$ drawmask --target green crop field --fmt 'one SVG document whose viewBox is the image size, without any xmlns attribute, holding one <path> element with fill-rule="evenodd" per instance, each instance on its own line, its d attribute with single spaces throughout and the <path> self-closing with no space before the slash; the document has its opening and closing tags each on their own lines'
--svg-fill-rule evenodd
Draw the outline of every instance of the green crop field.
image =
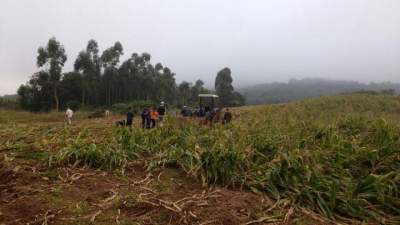
<svg viewBox="0 0 400 225">
<path fill-rule="evenodd" d="M 84 113 L 79 114 L 72 126 L 65 125 L 62 114 L 35 114 L 11 111 L 0 111 L 0 186 L 5 190 L 0 193 L 0 222 L 8 223 L 67 224 L 312 224 L 400 224 L 400 98 L 392 96 L 355 94 L 319 98 L 286 104 L 235 108 L 233 123 L 225 126 L 219 124 L 212 128 L 201 125 L 195 121 L 184 121 L 180 118 L 167 118 L 162 127 L 145 131 L 138 127 L 138 118 L 134 117 L 136 125 L 132 130 L 124 128 L 116 128 L 113 123 L 119 116 L 93 120 L 87 119 Z M 24 197 L 37 205 L 37 210 L 25 209 L 25 213 L 18 214 L 13 211 L 13 206 L 29 207 Z M 100 191 L 104 194 L 93 195 Z"/>
</svg>

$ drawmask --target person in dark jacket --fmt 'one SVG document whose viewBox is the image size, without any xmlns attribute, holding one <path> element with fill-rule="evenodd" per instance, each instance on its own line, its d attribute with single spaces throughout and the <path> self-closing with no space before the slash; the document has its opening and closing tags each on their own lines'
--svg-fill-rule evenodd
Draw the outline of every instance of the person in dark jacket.
<svg viewBox="0 0 400 225">
<path fill-rule="evenodd" d="M 150 112 L 148 108 L 144 108 L 144 109 L 141 114 L 142 120 L 142 128 L 150 128 L 151 124 L 151 117 Z"/>
<path fill-rule="evenodd" d="M 130 107 L 126 115 L 127 119 L 126 120 L 126 126 L 131 127 L 132 127 L 134 115 L 131 109 Z"/>
<path fill-rule="evenodd" d="M 232 114 L 229 110 L 229 108 L 226 108 L 223 118 L 222 123 L 225 124 L 229 124 L 231 122 L 232 118 Z"/>
</svg>

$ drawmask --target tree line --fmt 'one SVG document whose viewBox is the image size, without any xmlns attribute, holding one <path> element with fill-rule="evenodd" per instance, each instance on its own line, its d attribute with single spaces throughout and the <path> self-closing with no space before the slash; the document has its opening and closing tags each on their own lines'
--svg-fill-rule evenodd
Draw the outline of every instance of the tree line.
<svg viewBox="0 0 400 225">
<path fill-rule="evenodd" d="M 79 53 L 74 62 L 74 71 L 62 73 L 63 68 L 67 60 L 67 56 L 63 45 L 53 37 L 48 42 L 46 46 L 39 48 L 36 60 L 38 71 L 32 75 L 27 83 L 18 87 L 19 105 L 24 109 L 32 111 L 49 111 L 53 109 L 57 111 L 70 105 L 77 105 L 88 108 L 110 107 L 117 103 L 124 103 L 138 100 L 157 102 L 164 101 L 173 106 L 196 105 L 198 94 L 214 92 L 204 87 L 204 82 L 200 80 L 195 81 L 194 84 L 184 81 L 178 85 L 175 80 L 175 73 L 168 67 L 160 63 L 152 64 L 150 53 L 133 53 L 126 61 L 120 62 L 120 58 L 124 54 L 122 44 L 118 41 L 112 46 L 100 53 L 98 43 L 93 39 L 88 41 L 86 48 Z M 245 103 L 245 98 L 233 90 L 231 70 L 227 67 L 217 73 L 215 84 L 215 93 L 220 96 L 220 106 L 239 106 Z"/>
</svg>

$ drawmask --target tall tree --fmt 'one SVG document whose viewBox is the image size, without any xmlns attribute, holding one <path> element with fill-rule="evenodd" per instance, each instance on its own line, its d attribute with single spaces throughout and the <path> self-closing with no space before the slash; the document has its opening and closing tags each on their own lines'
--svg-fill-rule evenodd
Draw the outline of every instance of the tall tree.
<svg viewBox="0 0 400 225">
<path fill-rule="evenodd" d="M 184 81 L 178 86 L 178 90 L 180 98 L 181 99 L 180 104 L 185 105 L 187 105 L 189 101 L 190 96 L 191 84 L 188 82 Z"/>
<path fill-rule="evenodd" d="M 198 95 L 203 93 L 210 93 L 204 87 L 204 83 L 201 79 L 197 80 L 193 86 L 191 86 L 189 100 L 190 104 L 195 104 L 198 100 Z"/>
<path fill-rule="evenodd" d="M 215 89 L 216 93 L 220 98 L 220 102 L 222 106 L 237 106 L 244 105 L 244 101 L 245 101 L 244 97 L 239 93 L 238 92 L 234 92 L 234 88 L 232 84 L 233 80 L 231 75 L 231 71 L 230 69 L 226 67 L 218 72 L 216 77 L 215 84 Z"/>
<path fill-rule="evenodd" d="M 226 67 L 218 72 L 216 77 L 215 84 L 215 90 L 217 95 L 219 95 L 220 101 L 220 102 L 223 106 L 227 106 L 231 104 L 233 92 L 234 89 L 232 85 L 233 80 L 231 76 L 231 71 L 230 69 Z"/>
<path fill-rule="evenodd" d="M 119 94 L 120 91 L 115 82 L 118 80 L 118 75 L 117 66 L 119 62 L 120 57 L 123 53 L 123 48 L 120 42 L 117 41 L 113 46 L 103 51 L 101 58 L 101 62 L 104 69 L 103 79 L 103 83 L 105 90 L 105 99 L 106 105 L 112 105 Z"/>
<path fill-rule="evenodd" d="M 18 90 L 18 94 L 20 97 L 20 104 L 22 108 L 27 109 L 33 111 L 49 111 L 52 106 L 53 97 L 50 79 L 49 73 L 44 71 L 40 71 L 32 75 L 28 83 L 20 86 Z"/>
<path fill-rule="evenodd" d="M 63 75 L 63 78 L 60 85 L 60 96 L 63 101 L 66 104 L 62 104 L 62 106 L 67 106 L 68 102 L 72 101 L 76 102 L 81 103 L 82 95 L 82 85 L 84 84 L 83 79 L 83 78 L 80 73 L 74 72 L 68 72 Z"/>
<path fill-rule="evenodd" d="M 79 53 L 74 63 L 74 71 L 62 74 L 61 70 L 66 60 L 65 52 L 62 46 L 53 38 L 45 48 L 39 48 L 38 66 L 42 69 L 33 75 L 27 84 L 21 86 L 18 92 L 20 96 L 20 103 L 23 108 L 35 111 L 48 111 L 53 107 L 59 108 L 64 107 L 72 102 L 76 105 L 82 104 L 91 107 L 98 107 L 136 100 L 165 101 L 170 105 L 181 104 L 192 104 L 197 101 L 197 94 L 209 92 L 203 87 L 204 83 L 199 79 L 193 87 L 191 83 L 184 82 L 178 87 L 175 80 L 175 73 L 161 63 L 151 64 L 151 54 L 145 52 L 141 54 L 133 53 L 130 58 L 119 64 L 120 56 L 124 53 L 121 43 L 117 42 L 99 55 L 98 43 L 94 40 L 89 40 L 85 49 Z"/>
<path fill-rule="evenodd" d="M 53 95 L 55 104 L 55 109 L 59 112 L 59 101 L 58 90 L 61 77 L 62 68 L 67 59 L 64 48 L 53 36 L 48 42 L 46 47 L 41 47 L 38 49 L 37 64 L 39 68 L 46 67 L 46 71 L 49 75 L 49 79 L 50 87 L 52 90 Z"/>
<path fill-rule="evenodd" d="M 86 103 L 93 104 L 97 104 L 98 98 L 98 91 L 97 91 L 99 83 L 100 75 L 100 59 L 98 55 L 99 50 L 98 49 L 98 44 L 94 39 L 89 40 L 87 45 L 86 50 L 80 52 L 76 60 L 75 59 L 74 67 L 75 71 L 80 72 L 83 78 L 81 88 L 82 95 L 81 96 L 81 102 L 83 106 Z"/>
</svg>

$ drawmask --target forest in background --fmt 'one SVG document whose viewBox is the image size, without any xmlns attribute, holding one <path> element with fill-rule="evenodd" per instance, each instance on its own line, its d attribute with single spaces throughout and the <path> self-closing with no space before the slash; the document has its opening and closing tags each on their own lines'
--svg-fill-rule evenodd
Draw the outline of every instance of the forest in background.
<svg viewBox="0 0 400 225">
<path fill-rule="evenodd" d="M 206 88 L 200 79 L 194 82 L 183 81 L 178 84 L 175 79 L 175 73 L 167 66 L 159 62 L 155 63 L 151 62 L 151 55 L 145 52 L 140 54 L 132 53 L 130 57 L 120 63 L 120 57 L 124 54 L 122 44 L 118 41 L 112 46 L 100 52 L 98 43 L 92 39 L 88 41 L 86 48 L 82 50 L 74 60 L 74 71 L 63 72 L 63 67 L 67 59 L 64 46 L 52 37 L 44 47 L 39 47 L 36 62 L 39 70 L 32 75 L 27 83 L 19 87 L 17 95 L 9 95 L 0 97 L 0 108 L 20 108 L 31 111 L 46 111 L 63 109 L 69 106 L 76 109 L 81 108 L 90 109 L 119 107 L 123 104 L 130 105 L 153 105 L 163 101 L 173 107 L 192 106 L 197 106 L 198 94 L 203 93 L 215 93 L 220 96 L 221 106 L 233 106 L 284 103 L 308 98 L 358 92 L 373 94 L 382 93 L 392 95 L 400 92 L 400 84 L 388 82 L 366 84 L 355 81 L 332 80 L 317 78 L 291 79 L 287 83 L 278 82 L 259 84 L 234 90 L 231 70 L 227 67 L 222 69 L 216 74 L 214 90 Z"/>
<path fill-rule="evenodd" d="M 328 96 L 346 93 L 362 92 L 370 94 L 376 94 L 380 93 L 392 95 L 400 92 L 400 84 L 398 83 L 385 82 L 379 83 L 372 83 L 366 84 L 354 81 L 350 81 L 332 80 L 316 78 L 307 78 L 305 79 L 292 79 L 286 83 L 280 82 L 261 84 L 238 89 L 238 90 L 246 99 L 246 103 L 250 105 L 264 104 L 279 103 L 283 103 L 300 100 L 313 97 Z"/>
<path fill-rule="evenodd" d="M 150 54 L 145 52 L 140 54 L 132 53 L 130 58 L 120 62 L 120 57 L 124 54 L 122 44 L 118 41 L 112 46 L 100 53 L 98 43 L 93 39 L 89 41 L 85 49 L 80 52 L 74 62 L 74 70 L 67 72 L 62 71 L 64 65 L 67 60 L 67 56 L 63 45 L 54 38 L 50 38 L 46 46 L 38 48 L 37 62 L 38 72 L 34 73 L 26 84 L 20 86 L 18 90 L 18 102 L 21 108 L 32 111 L 46 111 L 63 109 L 69 106 L 75 108 L 109 108 L 116 104 L 124 103 L 129 104 L 136 101 L 143 103 L 156 104 L 163 101 L 172 106 L 180 107 L 184 105 L 197 106 L 198 94 L 203 93 L 215 93 L 220 96 L 220 106 L 239 106 L 245 104 L 245 98 L 233 90 L 231 71 L 228 67 L 222 69 L 216 74 L 214 90 L 205 89 L 203 81 L 198 80 L 193 83 L 186 81 L 177 84 L 175 80 L 175 73 L 168 67 L 160 63 L 152 63 Z"/>
</svg>

